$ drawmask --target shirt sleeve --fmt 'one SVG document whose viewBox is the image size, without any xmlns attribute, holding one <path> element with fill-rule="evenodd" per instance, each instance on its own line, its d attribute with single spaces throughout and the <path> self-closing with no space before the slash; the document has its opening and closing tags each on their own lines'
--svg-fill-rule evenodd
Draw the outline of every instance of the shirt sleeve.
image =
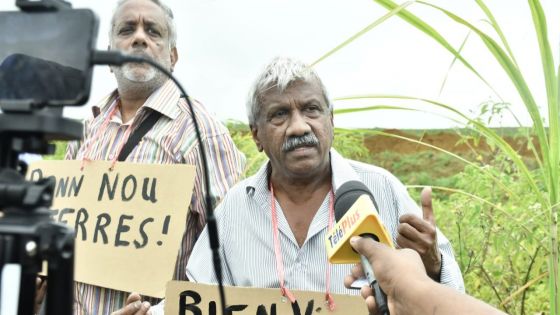
<svg viewBox="0 0 560 315">
<path fill-rule="evenodd" d="M 82 137 L 80 140 L 76 140 L 68 142 L 64 159 L 67 160 L 75 160 L 77 156 L 78 152 L 79 149 L 85 138 L 88 133 L 87 127 L 88 128 L 91 121 L 92 118 L 84 120 L 82 123 L 83 123 Z"/>
<path fill-rule="evenodd" d="M 237 182 L 241 177 L 243 173 L 245 164 L 245 157 L 236 147 L 227 130 L 224 133 L 209 137 L 203 140 L 208 167 L 208 173 L 210 177 L 210 199 L 214 208 L 224 197 L 227 190 Z M 175 279 L 186 280 L 184 272 L 187 264 L 192 254 L 193 245 L 199 238 L 203 229 L 206 224 L 206 217 L 205 198 L 206 192 L 204 182 L 204 178 L 203 165 L 198 145 L 185 158 L 186 164 L 196 165 L 196 174 L 193 194 L 189 211 L 182 249 L 178 263 Z M 204 233 L 200 238 L 205 238 Z M 209 242 L 206 238 L 206 244 Z"/>
<path fill-rule="evenodd" d="M 450 242 L 441 231 L 437 228 L 437 233 L 438 247 L 439 247 L 442 259 L 442 266 L 440 276 L 440 283 L 456 289 L 457 290 L 464 293 L 465 289 L 463 278 L 458 264 L 455 259 L 453 249 Z"/>
<path fill-rule="evenodd" d="M 67 146 L 65 155 L 64 159 L 67 160 L 75 160 L 76 158 L 79 147 L 79 141 L 70 141 Z"/>
<path fill-rule="evenodd" d="M 217 284 L 218 282 L 215 274 L 212 253 L 209 241 L 208 228 L 205 227 L 195 245 L 192 252 L 191 258 L 188 263 L 186 269 L 186 274 L 189 280 L 194 282 L 208 284 Z M 224 285 L 233 286 L 235 285 L 227 262 L 227 256 L 225 253 L 227 245 L 228 234 L 228 225 L 223 223 L 228 220 L 223 218 L 223 213 L 229 209 L 223 209 L 228 206 L 227 199 L 215 210 L 219 234 L 219 241 L 220 245 L 219 254 L 221 264 L 223 283 Z"/>
<path fill-rule="evenodd" d="M 194 246 L 191 257 L 186 267 L 185 272 L 189 280 L 197 283 L 214 284 L 218 283 L 215 273 L 212 252 L 210 247 L 208 227 L 206 226 Z M 235 215 L 236 205 L 231 202 L 231 195 L 226 195 L 223 200 L 216 208 L 214 212 L 219 233 L 219 256 L 221 264 L 223 285 L 235 286 L 235 282 L 228 266 L 228 257 L 232 255 L 226 255 L 229 240 L 231 240 L 231 233 L 232 225 L 227 223 L 229 223 L 228 214 Z"/>
<path fill-rule="evenodd" d="M 214 207 L 220 202 L 229 188 L 235 184 L 241 177 L 243 173 L 245 164 L 245 157 L 236 147 L 227 130 L 226 133 L 208 137 L 203 141 L 207 163 L 208 171 L 210 178 L 210 198 Z M 205 197 L 204 173 L 203 162 L 200 153 L 200 148 L 197 146 L 189 151 L 184 158 L 186 164 L 196 165 L 196 173 L 193 197 L 191 205 L 191 210 L 201 215 L 200 223 L 202 224 L 200 231 L 204 225 L 205 204 L 204 195 Z"/>
</svg>

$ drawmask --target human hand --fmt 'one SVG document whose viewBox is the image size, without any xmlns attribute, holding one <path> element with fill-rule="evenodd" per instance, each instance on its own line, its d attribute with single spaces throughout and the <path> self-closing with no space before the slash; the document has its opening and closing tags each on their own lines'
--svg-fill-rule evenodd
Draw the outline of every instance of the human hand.
<svg viewBox="0 0 560 315">
<path fill-rule="evenodd" d="M 432 281 L 426 275 L 423 264 L 418 253 L 410 249 L 393 250 L 385 245 L 368 238 L 357 237 L 353 237 L 350 242 L 353 248 L 360 254 L 365 256 L 373 267 L 378 283 L 387 296 L 389 308 L 391 315 L 406 314 L 406 301 L 402 300 L 404 291 L 409 290 L 413 290 L 424 283 Z M 377 314 L 377 309 L 371 288 L 368 286 L 361 287 L 361 293 L 371 314 Z M 346 276 L 344 282 L 346 287 L 350 288 L 351 284 L 358 279 L 363 277 L 364 273 L 361 264 L 357 264 L 352 269 L 350 275 Z"/>
<path fill-rule="evenodd" d="M 143 315 L 145 314 L 150 315 L 151 311 L 149 310 L 151 306 L 149 302 L 145 301 L 145 302 L 140 301 L 142 300 L 141 296 L 138 293 L 132 292 L 127 299 L 125 307 L 121 308 L 121 309 L 114 312 L 110 315 Z"/>
<path fill-rule="evenodd" d="M 37 276 L 36 279 L 35 303 L 34 306 L 34 314 L 38 314 L 44 301 L 45 295 L 46 297 L 47 287 L 47 281 L 46 277 L 44 278 Z"/>
<path fill-rule="evenodd" d="M 422 191 L 421 196 L 421 200 L 423 215 L 423 219 L 413 214 L 404 214 L 399 219 L 397 243 L 400 248 L 409 248 L 414 250 L 420 254 L 427 273 L 432 279 L 439 281 L 441 269 L 441 255 L 439 250 L 437 241 L 436 224 L 433 212 L 431 193 L 431 187 L 425 187 Z"/>
</svg>

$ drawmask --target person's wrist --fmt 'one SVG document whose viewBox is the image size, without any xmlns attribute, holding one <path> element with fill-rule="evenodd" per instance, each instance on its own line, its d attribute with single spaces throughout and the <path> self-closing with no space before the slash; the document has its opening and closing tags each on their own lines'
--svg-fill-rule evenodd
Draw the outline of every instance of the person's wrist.
<svg viewBox="0 0 560 315">
<path fill-rule="evenodd" d="M 430 291 L 432 290 L 435 283 L 427 274 L 415 274 L 407 278 L 409 280 L 404 280 L 402 284 L 396 286 L 394 291 L 391 297 L 395 307 L 396 312 L 400 314 L 408 314 L 413 311 L 416 312 L 423 304 L 422 302 L 429 298 Z"/>
<path fill-rule="evenodd" d="M 392 290 L 394 295 L 399 297 L 410 298 L 417 293 L 422 289 L 430 285 L 429 284 L 434 282 L 426 272 L 422 272 L 418 270 L 412 270 L 403 273 L 398 277 L 393 278 L 391 285 Z M 388 294 L 390 292 L 385 292 Z"/>
</svg>

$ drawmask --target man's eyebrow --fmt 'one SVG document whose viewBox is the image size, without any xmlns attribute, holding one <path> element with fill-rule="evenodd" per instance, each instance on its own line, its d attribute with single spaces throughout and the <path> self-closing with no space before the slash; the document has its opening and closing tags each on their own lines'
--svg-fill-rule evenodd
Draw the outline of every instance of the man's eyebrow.
<svg viewBox="0 0 560 315">
<path fill-rule="evenodd" d="M 132 26 L 137 24 L 138 22 L 136 20 L 132 19 L 128 19 L 120 22 L 116 24 L 117 27 L 126 26 Z"/>
<path fill-rule="evenodd" d="M 304 99 L 301 103 L 306 105 L 311 104 L 317 103 L 319 104 L 321 103 L 321 99 L 317 97 L 309 97 L 311 98 Z"/>
<path fill-rule="evenodd" d="M 163 32 L 166 30 L 165 26 L 155 21 L 144 18 L 143 20 L 144 26 L 149 27 L 155 28 Z M 139 24 L 138 20 L 134 18 L 129 18 L 131 19 L 124 20 L 120 22 L 118 22 L 115 26 L 115 28 L 120 28 L 130 26 L 135 26 Z"/>
<path fill-rule="evenodd" d="M 289 107 L 287 104 L 279 102 L 273 102 L 269 103 L 265 112 L 269 112 L 280 109 L 285 109 L 283 108 Z"/>
<path fill-rule="evenodd" d="M 144 24 L 148 26 L 162 26 L 161 24 L 154 21 L 148 20 L 144 20 Z"/>
</svg>

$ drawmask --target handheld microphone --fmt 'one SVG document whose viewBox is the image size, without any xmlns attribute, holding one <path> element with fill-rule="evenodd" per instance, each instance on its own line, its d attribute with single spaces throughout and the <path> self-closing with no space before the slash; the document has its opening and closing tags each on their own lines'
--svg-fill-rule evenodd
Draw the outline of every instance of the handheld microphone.
<svg viewBox="0 0 560 315">
<path fill-rule="evenodd" d="M 336 221 L 337 223 L 327 235 L 326 242 L 327 252 L 329 261 L 334 264 L 349 263 L 361 263 L 370 286 L 373 291 L 377 307 L 381 314 L 389 314 L 386 295 L 381 289 L 375 277 L 372 267 L 367 258 L 355 252 L 351 246 L 349 241 L 352 236 L 370 237 L 377 241 L 385 244 L 394 249 L 392 240 L 380 219 L 377 209 L 377 205 L 370 191 L 362 182 L 356 181 L 350 181 L 343 184 L 335 193 L 335 203 L 334 208 Z"/>
</svg>

